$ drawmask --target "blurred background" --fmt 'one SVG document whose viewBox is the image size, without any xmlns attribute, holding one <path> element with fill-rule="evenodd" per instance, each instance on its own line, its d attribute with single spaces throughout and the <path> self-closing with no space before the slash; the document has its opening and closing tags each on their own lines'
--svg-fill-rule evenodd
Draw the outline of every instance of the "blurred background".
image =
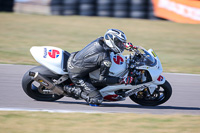
<svg viewBox="0 0 200 133">
<path fill-rule="evenodd" d="M 92 16 L 108 17 L 127 18 L 145 19 L 156 20 L 170 20 L 175 22 L 188 23 L 200 23 L 200 1 L 198 0 L 141 0 L 0 0 L 0 11 L 12 12 L 27 13 L 35 14 L 52 15 L 58 15 L 67 16 L 71 15 Z"/>
<path fill-rule="evenodd" d="M 23 13 L 43 14 L 46 15 L 65 15 L 63 16 L 70 15 L 92 16 L 112 17 L 125 18 L 151 19 L 162 19 L 157 17 L 156 17 L 153 12 L 153 8 L 152 1 L 150 0 L 0 0 L 0 11 L 16 12 Z"/>
</svg>

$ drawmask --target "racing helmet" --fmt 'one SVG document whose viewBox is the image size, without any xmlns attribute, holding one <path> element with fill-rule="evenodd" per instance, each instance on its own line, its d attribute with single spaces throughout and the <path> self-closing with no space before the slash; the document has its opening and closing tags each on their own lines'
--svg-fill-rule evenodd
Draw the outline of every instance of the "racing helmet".
<svg viewBox="0 0 200 133">
<path fill-rule="evenodd" d="M 115 53 L 122 53 L 124 51 L 125 47 L 124 42 L 125 44 L 127 39 L 126 36 L 121 30 L 115 29 L 108 29 L 104 36 L 104 41 L 105 43 L 111 50 L 112 51 Z"/>
</svg>

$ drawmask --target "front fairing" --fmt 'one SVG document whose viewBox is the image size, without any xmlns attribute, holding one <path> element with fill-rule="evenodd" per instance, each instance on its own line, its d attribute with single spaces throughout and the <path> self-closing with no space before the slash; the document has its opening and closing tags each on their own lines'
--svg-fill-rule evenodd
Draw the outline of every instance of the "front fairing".
<svg viewBox="0 0 200 133">
<path fill-rule="evenodd" d="M 141 47 L 138 47 L 142 50 L 144 57 L 144 58 L 140 60 L 143 63 L 138 62 L 138 64 L 136 61 L 136 69 L 139 69 L 146 70 L 150 73 L 152 80 L 152 81 L 156 81 L 157 79 L 161 74 L 163 70 L 162 67 L 161 63 L 158 57 L 152 49 L 149 49 L 148 51 L 145 49 Z"/>
</svg>

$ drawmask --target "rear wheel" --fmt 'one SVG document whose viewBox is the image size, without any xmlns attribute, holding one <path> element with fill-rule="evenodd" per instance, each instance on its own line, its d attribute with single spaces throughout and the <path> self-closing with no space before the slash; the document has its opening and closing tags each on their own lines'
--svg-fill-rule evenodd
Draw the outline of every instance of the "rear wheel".
<svg viewBox="0 0 200 133">
<path fill-rule="evenodd" d="M 150 93 L 146 92 L 149 90 L 145 90 L 137 93 L 137 95 L 135 94 L 130 96 L 130 99 L 135 102 L 141 105 L 146 106 L 156 106 L 164 103 L 170 98 L 172 94 L 172 90 L 171 86 L 167 80 L 166 80 L 164 84 L 158 86 L 152 95 L 147 95 Z"/>
<path fill-rule="evenodd" d="M 58 79 L 59 77 L 59 76 L 53 73 L 46 68 L 42 66 L 37 66 L 39 67 L 35 67 L 26 72 L 23 77 L 22 82 L 22 87 L 25 93 L 30 97 L 36 100 L 41 101 L 54 101 L 59 99 L 63 97 L 63 95 L 49 94 L 44 94 L 43 95 L 42 90 L 45 89 L 44 87 L 40 86 L 41 87 L 36 87 L 35 82 L 29 75 L 29 71 L 35 72 L 39 72 L 41 74 L 45 77 L 51 79 L 49 80 Z"/>
</svg>

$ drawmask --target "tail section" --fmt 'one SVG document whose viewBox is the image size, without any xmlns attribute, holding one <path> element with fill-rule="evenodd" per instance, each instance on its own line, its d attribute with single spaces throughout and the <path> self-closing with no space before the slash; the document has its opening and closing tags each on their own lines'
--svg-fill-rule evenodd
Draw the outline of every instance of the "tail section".
<svg viewBox="0 0 200 133">
<path fill-rule="evenodd" d="M 30 51 L 32 55 L 36 61 L 50 70 L 55 73 L 58 74 L 62 75 L 67 74 L 67 61 L 70 55 L 68 52 L 56 47 L 48 46 L 41 46 L 39 47 L 35 46 L 31 48 Z"/>
</svg>

